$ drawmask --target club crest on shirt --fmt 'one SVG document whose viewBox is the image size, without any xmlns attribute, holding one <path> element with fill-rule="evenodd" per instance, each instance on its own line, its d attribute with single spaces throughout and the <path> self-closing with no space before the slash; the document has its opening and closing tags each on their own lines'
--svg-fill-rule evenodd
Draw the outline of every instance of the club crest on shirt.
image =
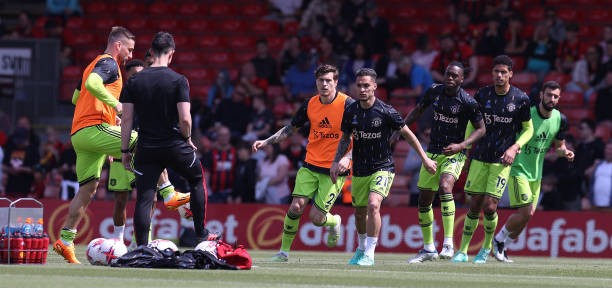
<svg viewBox="0 0 612 288">
<path fill-rule="evenodd" d="M 379 127 L 382 123 L 382 119 L 378 117 L 377 117 L 372 120 L 371 125 L 374 127 Z"/>
<path fill-rule="evenodd" d="M 450 107 L 451 112 L 452 114 L 456 114 L 458 113 L 460 109 L 459 105 L 454 105 Z"/>
<path fill-rule="evenodd" d="M 507 109 L 509 112 L 513 112 L 516 108 L 517 107 L 513 104 L 515 103 L 510 103 L 507 105 Z"/>
</svg>

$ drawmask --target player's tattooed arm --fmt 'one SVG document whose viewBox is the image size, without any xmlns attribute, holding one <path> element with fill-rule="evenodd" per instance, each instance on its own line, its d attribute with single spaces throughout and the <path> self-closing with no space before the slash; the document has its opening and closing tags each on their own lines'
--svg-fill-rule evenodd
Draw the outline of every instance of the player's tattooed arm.
<svg viewBox="0 0 612 288">
<path fill-rule="evenodd" d="M 287 138 L 293 132 L 294 128 L 291 124 L 288 124 L 271 136 L 264 140 L 264 144 L 270 144 L 277 143 Z"/>
<path fill-rule="evenodd" d="M 346 155 L 351 142 L 350 136 L 351 135 L 343 131 L 342 137 L 339 142 L 335 157 L 333 162 L 339 162 L 342 157 Z"/>
</svg>

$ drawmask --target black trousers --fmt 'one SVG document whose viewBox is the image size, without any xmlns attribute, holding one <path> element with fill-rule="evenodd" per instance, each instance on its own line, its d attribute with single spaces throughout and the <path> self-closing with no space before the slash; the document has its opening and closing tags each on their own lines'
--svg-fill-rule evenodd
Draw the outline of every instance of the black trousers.
<svg viewBox="0 0 612 288">
<path fill-rule="evenodd" d="M 135 155 L 134 164 L 135 170 L 143 175 L 136 174 L 137 200 L 134 215 L 134 228 L 136 241 L 138 245 L 146 245 L 148 242 L 148 234 L 150 227 L 151 219 L 150 214 L 156 195 L 158 179 L 162 171 L 166 168 L 170 168 L 188 181 L 191 193 L 190 200 L 190 207 L 193 213 L 193 218 L 195 231 L 198 238 L 203 238 L 208 235 L 208 231 L 205 227 L 205 217 L 207 198 L 206 191 L 201 164 L 197 157 L 193 148 L 186 143 L 181 143 L 173 147 L 163 148 L 146 148 L 138 147 L 138 151 Z"/>
</svg>

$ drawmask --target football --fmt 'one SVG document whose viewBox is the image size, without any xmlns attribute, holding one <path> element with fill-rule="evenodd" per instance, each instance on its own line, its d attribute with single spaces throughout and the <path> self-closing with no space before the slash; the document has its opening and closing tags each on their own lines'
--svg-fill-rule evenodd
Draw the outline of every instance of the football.
<svg viewBox="0 0 612 288">
<path fill-rule="evenodd" d="M 117 259 L 127 253 L 127 248 L 122 240 L 116 239 L 106 239 L 100 246 L 100 252 L 103 257 L 103 265 L 110 265 L 116 262 Z"/>
<path fill-rule="evenodd" d="M 208 252 L 217 257 L 217 241 L 201 241 L 195 248 L 195 250 L 203 251 Z"/>
<path fill-rule="evenodd" d="M 159 251 L 163 251 L 167 249 L 169 249 L 175 252 L 179 250 L 175 243 L 169 240 L 163 239 L 155 239 L 148 243 L 147 247 L 156 249 Z"/>
<path fill-rule="evenodd" d="M 187 220 L 191 221 L 193 220 L 193 216 L 192 211 L 190 208 L 190 203 L 186 203 L 186 204 L 179 206 L 177 210 L 181 217 Z"/>
<path fill-rule="evenodd" d="M 101 249 L 100 249 L 102 244 L 107 239 L 101 238 L 97 238 L 90 241 L 87 247 L 86 254 L 87 259 L 91 265 L 104 265 L 105 256 L 101 253 Z"/>
</svg>

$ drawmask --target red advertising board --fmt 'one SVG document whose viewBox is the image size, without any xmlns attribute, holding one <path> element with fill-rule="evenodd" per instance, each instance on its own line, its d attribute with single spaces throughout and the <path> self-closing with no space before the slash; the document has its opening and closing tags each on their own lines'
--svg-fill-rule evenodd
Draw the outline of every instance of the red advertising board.
<svg viewBox="0 0 612 288">
<path fill-rule="evenodd" d="M 612 224 L 609 213 L 587 212 L 546 212 L 538 211 L 522 235 L 507 248 L 513 255 L 562 257 L 591 257 L 612 258 Z M 286 206 L 250 204 L 240 205 L 209 205 L 207 213 L 207 227 L 212 231 L 222 232 L 226 242 L 243 244 L 251 249 L 278 249 L 280 245 L 283 220 L 285 216 Z M 417 218 L 417 209 L 405 207 L 383 207 L 381 213 L 382 225 L 377 252 L 414 253 L 422 247 L 421 233 Z M 88 207 L 87 215 L 80 225 L 78 243 L 86 243 L 95 237 L 111 237 L 113 229 L 112 214 L 113 203 L 109 201 L 95 201 Z M 300 228 L 293 244 L 293 250 L 329 250 L 326 246 L 327 229 L 316 226 L 309 222 L 306 212 L 300 223 Z M 155 214 L 153 230 L 155 238 L 175 239 L 179 237 L 180 219 L 176 212 L 168 211 L 160 204 Z M 338 206 L 332 211 L 341 215 L 343 219 L 342 225 L 343 235 L 334 251 L 352 251 L 356 248 L 357 237 L 354 226 L 353 208 L 344 206 Z M 44 200 L 46 230 L 48 231 L 52 240 L 56 239 L 67 212 L 69 203 L 57 200 Z M 455 246 L 459 245 L 466 209 L 458 209 L 455 224 Z M 474 255 L 482 244 L 483 238 L 482 222 L 474 235 L 469 252 Z M 434 230 L 437 247 L 440 247 L 443 236 L 439 211 L 435 210 L 436 222 Z M 125 235 L 131 235 L 134 202 L 130 202 Z M 510 214 L 512 210 L 499 210 L 500 227 Z"/>
</svg>

